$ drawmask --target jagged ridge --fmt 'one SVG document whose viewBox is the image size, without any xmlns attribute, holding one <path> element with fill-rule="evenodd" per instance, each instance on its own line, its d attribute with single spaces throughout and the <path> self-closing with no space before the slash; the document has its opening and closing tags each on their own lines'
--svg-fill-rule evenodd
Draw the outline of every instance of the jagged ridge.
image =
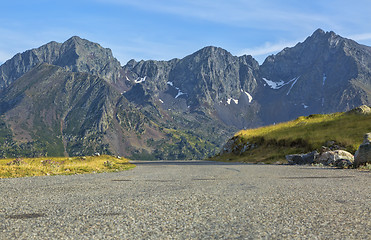
<svg viewBox="0 0 371 240">
<path fill-rule="evenodd" d="M 288 120 L 304 115 L 348 110 L 362 104 L 370 105 L 371 93 L 370 71 L 371 53 L 370 47 L 360 45 L 351 40 L 340 37 L 334 33 L 318 30 L 303 42 L 267 58 L 261 66 L 250 56 L 235 57 L 223 48 L 206 47 L 184 58 L 167 61 L 130 61 L 122 68 L 110 50 L 78 37 L 72 37 L 64 43 L 51 42 L 41 47 L 18 54 L 0 66 L 0 108 L 2 127 L 0 142 L 8 142 L 7 149 L 32 142 L 43 153 L 80 155 L 98 151 L 140 158 L 201 158 L 216 152 L 219 146 L 238 129 L 254 127 Z M 42 131 L 33 129 L 38 124 L 40 129 L 46 128 L 50 139 L 46 142 Z"/>
</svg>

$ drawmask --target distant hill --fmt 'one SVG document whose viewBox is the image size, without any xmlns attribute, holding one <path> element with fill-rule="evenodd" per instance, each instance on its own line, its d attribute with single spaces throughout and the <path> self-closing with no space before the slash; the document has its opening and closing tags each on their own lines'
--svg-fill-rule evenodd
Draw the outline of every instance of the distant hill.
<svg viewBox="0 0 371 240">
<path fill-rule="evenodd" d="M 221 146 L 240 129 L 252 128 L 294 119 L 302 115 L 346 111 L 363 104 L 371 105 L 371 48 L 339 36 L 332 32 L 325 32 L 319 29 L 303 42 L 267 58 L 261 66 L 250 56 L 235 56 L 223 49 L 211 46 L 202 49 L 181 59 L 173 59 L 169 61 L 130 61 L 124 66 L 113 56 L 111 50 L 76 36 L 63 43 L 52 42 L 16 55 L 0 66 L 0 157 L 24 155 L 85 155 L 97 152 L 143 159 L 201 159 L 216 154 Z"/>
<path fill-rule="evenodd" d="M 345 113 L 321 114 L 310 115 L 306 117 L 300 117 L 291 121 L 259 128 L 246 130 L 241 130 L 224 145 L 219 154 L 212 158 L 213 160 L 250 162 L 257 162 L 274 163 L 277 161 L 282 163 L 285 162 L 285 155 L 294 154 L 307 153 L 316 150 L 319 152 L 323 146 L 336 149 L 344 149 L 354 154 L 362 142 L 365 133 L 371 132 L 371 108 L 366 106 L 362 106 Z"/>
</svg>

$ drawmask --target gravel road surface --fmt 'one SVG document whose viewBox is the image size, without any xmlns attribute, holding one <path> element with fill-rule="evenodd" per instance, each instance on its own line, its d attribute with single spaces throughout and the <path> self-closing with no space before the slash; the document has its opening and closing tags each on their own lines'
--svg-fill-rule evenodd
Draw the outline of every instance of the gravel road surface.
<svg viewBox="0 0 371 240">
<path fill-rule="evenodd" d="M 344 170 L 303 166 L 256 165 L 195 161 L 159 161 L 155 162 L 136 162 L 137 168 L 125 172 L 63 176 L 32 177 L 13 179 L 0 179 L 0 239 L 371 239 L 371 173 L 354 170 Z"/>
</svg>

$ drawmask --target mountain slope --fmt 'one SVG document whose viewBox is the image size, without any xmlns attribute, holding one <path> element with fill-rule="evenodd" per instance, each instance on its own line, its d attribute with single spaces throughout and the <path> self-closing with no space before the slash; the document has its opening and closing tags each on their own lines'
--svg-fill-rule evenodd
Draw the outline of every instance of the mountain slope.
<svg viewBox="0 0 371 240">
<path fill-rule="evenodd" d="M 2 157 L 20 156 L 38 156 L 42 155 L 61 156 L 88 155 L 98 152 L 102 154 L 116 154 L 134 157 L 169 158 L 199 158 L 214 153 L 214 145 L 198 137 L 197 133 L 183 131 L 179 128 L 176 132 L 171 125 L 160 119 L 164 117 L 161 113 L 146 116 L 147 112 L 143 112 L 132 104 L 110 84 L 103 78 L 85 73 L 74 73 L 60 67 L 43 63 L 38 65 L 15 81 L 5 90 L 0 98 L 1 106 L 0 110 L 2 133 L 0 137 L 1 146 L 0 153 Z M 150 156 L 153 152 L 155 156 Z"/>
<path fill-rule="evenodd" d="M 370 105 L 371 94 L 371 48 L 341 37 L 332 32 L 317 31 L 303 42 L 267 58 L 261 66 L 250 56 L 234 56 L 226 50 L 212 46 L 204 48 L 183 58 L 166 61 L 130 61 L 122 68 L 110 50 L 78 37 L 73 37 L 62 43 L 53 42 L 17 55 L 0 66 L 0 148 L 2 156 L 35 155 L 74 155 L 91 154 L 95 152 L 117 154 L 133 158 L 182 159 L 202 158 L 215 154 L 227 139 L 240 129 L 250 128 L 293 119 L 303 115 L 344 111 L 362 104 Z"/>
<path fill-rule="evenodd" d="M 276 55 L 271 56 L 267 58 L 260 68 L 261 81 L 265 87 L 262 89 L 261 94 L 258 98 L 265 107 L 261 114 L 266 123 L 279 122 L 295 118 L 301 115 L 317 113 L 327 113 L 341 111 L 346 111 L 363 104 L 371 105 L 371 77 L 370 73 L 371 53 L 371 48 L 366 46 L 360 45 L 351 40 L 340 37 L 333 32 L 325 32 L 319 29 L 315 32 L 302 43 L 297 44 L 295 47 L 285 49 Z"/>
<path fill-rule="evenodd" d="M 122 79 L 123 72 L 119 61 L 114 58 L 110 49 L 101 47 L 99 44 L 74 36 L 63 43 L 51 42 L 36 49 L 29 50 L 15 56 L 0 66 L 0 90 L 6 88 L 15 80 L 27 72 L 40 63 L 46 63 L 56 65 L 73 72 L 83 72 L 99 76 L 112 83 L 116 83 Z"/>
<path fill-rule="evenodd" d="M 258 74 L 259 64 L 250 56 L 237 57 L 232 55 L 224 49 L 213 47 L 206 47 L 182 59 L 175 59 L 167 62 L 147 61 L 142 61 L 138 63 L 130 61 L 124 68 L 128 78 L 137 83 L 139 82 L 143 89 L 142 93 L 147 95 L 154 102 L 158 102 L 162 109 L 167 110 L 177 111 L 189 114 L 198 113 L 206 115 L 219 122 L 237 128 L 259 125 L 259 120 L 255 118 L 256 113 L 250 114 L 259 108 L 259 104 L 252 101 L 257 87 L 257 83 L 255 78 Z M 130 90 L 126 95 L 134 101 L 139 103 L 146 98 L 138 92 L 138 88 L 134 88 L 135 93 L 131 95 Z M 134 98 L 129 96 L 136 96 L 137 100 Z"/>
<path fill-rule="evenodd" d="M 45 144 L 47 152 L 52 155 L 61 155 L 68 152 L 73 155 L 78 155 L 81 153 L 74 151 L 76 145 L 83 145 L 87 152 L 92 152 L 87 149 L 92 148 L 98 151 L 96 144 L 102 136 L 98 134 L 104 132 L 108 127 L 106 123 L 108 117 L 112 118 L 111 105 L 113 104 L 113 100 L 107 98 L 108 94 L 114 100 L 114 93 L 111 91 L 107 83 L 98 77 L 92 75 L 81 73 L 72 73 L 54 65 L 40 64 L 20 78 L 15 81 L 5 92 L 1 98 L 2 105 L 1 112 L 5 121 L 13 133 L 13 140 L 17 142 L 32 142 L 36 141 Z M 107 145 L 103 149 L 99 149 L 101 152 L 108 153 Z M 94 139 L 94 141 L 85 141 L 84 138 Z M 94 114 L 94 118 L 90 117 Z"/>
</svg>

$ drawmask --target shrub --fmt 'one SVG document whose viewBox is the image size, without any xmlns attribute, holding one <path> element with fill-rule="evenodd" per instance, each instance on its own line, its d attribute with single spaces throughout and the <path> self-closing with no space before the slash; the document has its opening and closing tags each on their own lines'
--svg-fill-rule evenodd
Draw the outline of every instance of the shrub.
<svg viewBox="0 0 371 240">
<path fill-rule="evenodd" d="M 10 165 L 8 166 L 13 165 L 21 166 L 19 165 L 24 164 L 24 161 L 20 158 L 18 158 L 12 161 L 7 163 L 7 165 Z"/>
<path fill-rule="evenodd" d="M 104 162 L 104 166 L 108 168 L 112 168 L 112 166 L 113 166 L 111 162 L 107 160 L 107 161 Z"/>
</svg>

